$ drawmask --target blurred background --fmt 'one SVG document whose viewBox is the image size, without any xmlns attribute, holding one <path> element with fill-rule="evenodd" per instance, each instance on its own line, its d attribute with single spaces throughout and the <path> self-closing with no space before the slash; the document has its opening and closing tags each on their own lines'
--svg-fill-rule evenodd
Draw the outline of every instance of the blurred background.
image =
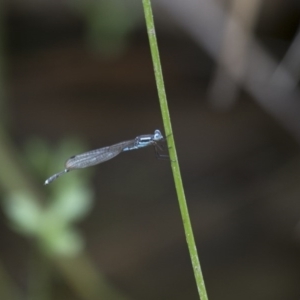
<svg viewBox="0 0 300 300">
<path fill-rule="evenodd" d="M 68 300 L 121 299 L 199 299 L 186 244 L 169 161 L 156 159 L 152 148 L 128 152 L 96 167 L 68 173 L 48 186 L 43 185 L 45 179 L 64 168 L 65 160 L 75 154 L 127 140 L 142 134 L 152 134 L 155 129 L 163 129 L 141 1 L 101 0 L 93 1 L 73 0 L 57 1 L 43 0 L 2 0 L 0 10 L 0 195 L 1 204 L 0 227 L 0 299 Z M 183 1 L 153 0 L 154 15 L 175 141 L 194 232 L 208 293 L 210 300 L 300 299 L 300 152 L 300 93 L 299 86 L 300 64 L 300 5 L 298 0 L 189 0 Z"/>
</svg>

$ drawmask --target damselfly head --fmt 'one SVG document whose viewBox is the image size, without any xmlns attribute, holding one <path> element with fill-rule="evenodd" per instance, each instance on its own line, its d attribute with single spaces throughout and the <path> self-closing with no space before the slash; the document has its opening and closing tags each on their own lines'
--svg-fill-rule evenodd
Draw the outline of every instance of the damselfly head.
<svg viewBox="0 0 300 300">
<path fill-rule="evenodd" d="M 153 140 L 156 141 L 160 141 L 164 139 L 163 135 L 161 134 L 160 130 L 155 130 L 153 137 Z"/>
</svg>

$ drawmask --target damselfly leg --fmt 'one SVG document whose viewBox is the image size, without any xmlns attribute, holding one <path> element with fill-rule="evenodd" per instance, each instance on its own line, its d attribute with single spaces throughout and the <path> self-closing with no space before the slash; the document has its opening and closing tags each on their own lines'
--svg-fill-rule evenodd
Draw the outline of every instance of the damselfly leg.
<svg viewBox="0 0 300 300">
<path fill-rule="evenodd" d="M 170 159 L 168 154 L 164 154 L 161 152 L 164 152 L 166 150 L 163 144 L 159 144 L 157 143 L 154 145 L 155 155 L 157 159 L 168 160 Z"/>
</svg>

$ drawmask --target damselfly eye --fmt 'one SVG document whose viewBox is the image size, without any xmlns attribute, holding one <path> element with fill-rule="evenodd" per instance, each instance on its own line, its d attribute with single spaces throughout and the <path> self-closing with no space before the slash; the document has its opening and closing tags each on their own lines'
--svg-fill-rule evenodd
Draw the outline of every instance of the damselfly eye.
<svg viewBox="0 0 300 300">
<path fill-rule="evenodd" d="M 155 130 L 154 135 L 154 140 L 159 140 L 163 139 L 163 137 L 160 131 L 159 130 Z"/>
</svg>

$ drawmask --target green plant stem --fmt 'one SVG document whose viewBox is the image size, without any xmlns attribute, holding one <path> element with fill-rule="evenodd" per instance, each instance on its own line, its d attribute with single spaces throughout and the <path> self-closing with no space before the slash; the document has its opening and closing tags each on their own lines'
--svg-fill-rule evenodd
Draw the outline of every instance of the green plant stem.
<svg viewBox="0 0 300 300">
<path fill-rule="evenodd" d="M 164 84 L 162 71 L 159 54 L 153 17 L 151 4 L 151 0 L 143 0 L 143 4 L 145 17 L 148 36 L 154 69 L 155 77 L 159 98 L 162 115 L 170 156 L 172 170 L 176 189 L 183 223 L 187 242 L 193 268 L 197 286 L 199 295 L 201 300 L 208 300 L 208 298 L 205 286 L 202 272 L 198 256 L 190 219 L 180 172 L 174 139 L 172 131 L 172 127 L 169 113 L 166 94 Z"/>
</svg>

